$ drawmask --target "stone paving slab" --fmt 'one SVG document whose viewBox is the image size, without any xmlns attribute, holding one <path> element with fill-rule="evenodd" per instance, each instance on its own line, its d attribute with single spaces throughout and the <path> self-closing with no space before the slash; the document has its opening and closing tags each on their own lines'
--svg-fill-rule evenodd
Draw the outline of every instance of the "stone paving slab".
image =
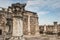
<svg viewBox="0 0 60 40">
<path fill-rule="evenodd" d="M 33 37 L 25 37 L 26 40 L 60 40 L 60 38 L 59 38 L 56 36 L 47 35 L 49 36 L 42 35 L 44 36 L 40 36 L 36 37 L 37 36 Z"/>
</svg>

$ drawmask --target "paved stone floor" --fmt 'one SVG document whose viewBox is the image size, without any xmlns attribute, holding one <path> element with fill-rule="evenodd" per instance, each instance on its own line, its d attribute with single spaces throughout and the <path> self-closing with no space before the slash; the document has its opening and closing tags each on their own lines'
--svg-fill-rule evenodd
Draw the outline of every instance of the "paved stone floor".
<svg viewBox="0 0 60 40">
<path fill-rule="evenodd" d="M 33 36 L 29 37 L 31 36 L 26 36 L 25 39 L 28 40 L 60 40 L 60 37 L 59 37 L 55 35 L 47 35 L 49 36 L 45 35 L 42 35 L 38 36 Z"/>
</svg>

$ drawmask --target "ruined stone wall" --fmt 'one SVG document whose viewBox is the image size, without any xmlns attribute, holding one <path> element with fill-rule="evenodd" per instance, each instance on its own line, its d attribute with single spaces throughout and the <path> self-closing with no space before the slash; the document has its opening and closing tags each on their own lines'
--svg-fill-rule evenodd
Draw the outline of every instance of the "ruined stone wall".
<svg viewBox="0 0 60 40">
<path fill-rule="evenodd" d="M 0 30 L 2 31 L 2 35 L 4 35 L 4 32 L 7 32 L 5 28 L 6 28 L 6 17 L 4 12 L 2 11 L 0 11 Z M 8 30 L 8 29 L 7 28 L 7 30 Z"/>
<path fill-rule="evenodd" d="M 12 4 L 12 5 L 8 7 L 7 11 L 5 13 L 7 23 L 6 24 L 6 31 L 8 28 L 8 31 L 12 33 L 14 31 L 11 31 L 16 29 L 13 29 L 13 23 L 14 19 L 13 21 L 13 16 L 17 16 L 18 18 L 18 16 L 22 18 L 23 23 L 23 27 L 22 31 L 23 29 L 23 34 L 26 35 L 30 34 L 33 35 L 36 33 L 38 25 L 38 17 L 36 13 L 30 11 L 26 11 L 24 8 L 26 4 L 22 4 L 16 3 L 18 4 Z M 16 22 L 18 20 L 17 18 Z M 15 27 L 17 25 L 16 23 Z"/>
<path fill-rule="evenodd" d="M 57 26 L 58 33 L 60 33 L 60 25 Z"/>
<path fill-rule="evenodd" d="M 8 8 L 8 12 L 12 13 L 13 15 L 22 17 L 23 15 L 23 34 L 25 35 L 32 34 L 32 35 L 36 33 L 38 25 L 38 17 L 36 13 L 30 11 L 26 11 L 25 8 L 26 4 L 22 4 L 16 3 L 17 4 L 13 4 L 9 7 Z M 12 15 L 8 15 L 8 17 L 10 16 Z"/>
<path fill-rule="evenodd" d="M 26 35 L 28 34 L 28 16 L 24 16 L 23 19 L 23 34 Z"/>
<path fill-rule="evenodd" d="M 23 30 L 24 34 L 29 35 L 34 35 L 36 32 L 36 27 L 39 27 L 37 26 L 38 24 L 38 19 L 37 14 L 34 14 L 34 12 L 27 11 L 22 15 L 24 15 L 23 18 Z"/>
<path fill-rule="evenodd" d="M 37 26 L 36 22 L 37 24 L 37 18 L 33 16 L 31 16 L 30 19 L 30 29 L 31 27 L 30 31 L 31 29 L 31 34 L 33 34 L 34 36 L 36 29 L 36 24 Z"/>
<path fill-rule="evenodd" d="M 26 4 L 22 4 L 16 3 L 17 4 L 12 4 L 12 5 L 8 7 L 6 11 L 4 10 L 2 10 L 2 13 L 1 12 L 0 12 L 0 32 L 2 30 L 3 35 L 2 33 L 3 36 L 4 34 L 4 40 L 6 39 L 9 40 L 7 39 L 14 40 L 15 40 L 17 36 L 18 40 L 20 39 L 24 39 L 22 38 L 24 33 L 24 35 L 34 35 L 36 33 L 38 25 L 38 18 L 37 14 L 33 12 L 27 11 L 24 9 Z M 3 14 L 2 16 L 1 14 Z"/>
<path fill-rule="evenodd" d="M 47 34 L 54 34 L 54 35 L 57 34 L 57 35 L 60 35 L 60 24 L 57 24 L 57 22 L 54 22 L 54 25 L 46 25 L 46 32 Z M 40 32 L 42 29 L 41 28 L 45 27 L 44 24 L 43 27 L 42 26 L 40 26 Z M 43 30 L 45 30 L 43 29 Z M 44 33 L 43 31 L 42 31 Z"/>
<path fill-rule="evenodd" d="M 53 32 L 53 28 L 55 27 L 52 26 L 47 26 L 46 31 L 47 32 Z"/>
</svg>

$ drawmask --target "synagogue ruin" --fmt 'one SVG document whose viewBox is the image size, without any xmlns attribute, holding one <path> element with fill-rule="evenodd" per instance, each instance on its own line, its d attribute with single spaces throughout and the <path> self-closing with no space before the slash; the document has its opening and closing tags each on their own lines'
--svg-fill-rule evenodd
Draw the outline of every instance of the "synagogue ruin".
<svg viewBox="0 0 60 40">
<path fill-rule="evenodd" d="M 37 13 L 25 10 L 25 8 L 26 4 L 14 3 L 16 4 L 13 4 L 6 9 L 2 8 L 2 10 L 0 10 L 0 37 L 1 35 L 0 40 L 24 40 L 23 36 L 26 35 L 35 35 L 39 34 L 38 20 L 38 16 Z"/>
</svg>

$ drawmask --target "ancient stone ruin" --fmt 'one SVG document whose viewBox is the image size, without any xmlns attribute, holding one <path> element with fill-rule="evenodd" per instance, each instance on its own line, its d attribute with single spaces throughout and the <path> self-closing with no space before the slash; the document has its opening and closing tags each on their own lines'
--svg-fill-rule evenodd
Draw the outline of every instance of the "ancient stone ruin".
<svg viewBox="0 0 60 40">
<path fill-rule="evenodd" d="M 39 34 L 38 20 L 38 16 L 37 13 L 25 10 L 25 8 L 26 4 L 14 3 L 16 4 L 13 4 L 6 9 L 2 8 L 2 10 L 0 10 L 0 40 L 25 40 L 24 37 L 24 35 L 35 35 Z"/>
</svg>

